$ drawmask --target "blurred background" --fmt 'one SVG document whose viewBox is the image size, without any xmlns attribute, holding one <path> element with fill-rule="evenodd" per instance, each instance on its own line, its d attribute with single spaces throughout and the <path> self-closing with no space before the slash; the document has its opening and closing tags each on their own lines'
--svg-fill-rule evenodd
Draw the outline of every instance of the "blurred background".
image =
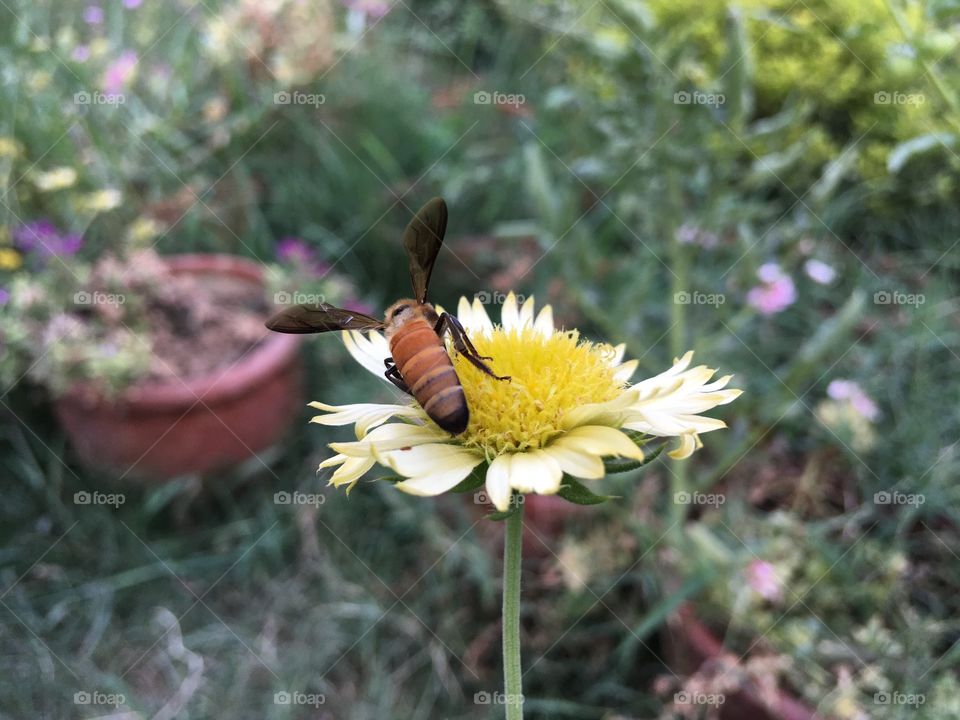
<svg viewBox="0 0 960 720">
<path fill-rule="evenodd" d="M 4 478 L 0 562 L 0 718 L 500 718 L 500 526 L 470 494 L 420 500 L 365 481 L 348 496 L 327 489 L 326 444 L 350 432 L 308 424 L 310 399 L 333 403 L 389 401 L 393 393 L 354 363 L 336 337 L 267 337 L 261 322 L 279 304 L 323 300 L 376 314 L 410 289 L 399 237 L 414 211 L 433 195 L 446 197 L 451 219 L 430 296 L 447 307 L 479 294 L 496 318 L 508 290 L 552 304 L 556 321 L 593 339 L 626 344 L 641 377 L 658 373 L 688 348 L 746 392 L 715 414 L 729 424 L 686 464 L 665 461 L 601 481 L 617 501 L 581 510 L 547 502 L 528 508 L 523 613 L 525 711 L 529 718 L 960 718 L 960 529 L 958 523 L 960 184 L 960 6 L 953 0 L 815 0 L 524 2 L 232 0 L 0 0 L 0 459 Z"/>
</svg>

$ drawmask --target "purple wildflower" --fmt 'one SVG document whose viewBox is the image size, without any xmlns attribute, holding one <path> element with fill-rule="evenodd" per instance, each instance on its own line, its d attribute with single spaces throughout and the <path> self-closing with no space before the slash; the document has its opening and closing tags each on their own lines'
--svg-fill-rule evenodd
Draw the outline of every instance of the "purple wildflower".
<svg viewBox="0 0 960 720">
<path fill-rule="evenodd" d="M 99 25 L 103 23 L 104 19 L 104 10 L 99 6 L 95 5 L 91 5 L 86 7 L 82 15 L 84 21 L 91 25 Z"/>
<path fill-rule="evenodd" d="M 117 94 L 122 92 L 132 79 L 138 62 L 137 53 L 131 50 L 125 50 L 107 66 L 104 72 L 102 83 L 103 91 L 108 94 Z"/>
<path fill-rule="evenodd" d="M 757 270 L 757 276 L 761 280 L 761 284 L 749 290 L 747 297 L 747 303 L 764 315 L 771 315 L 780 312 L 795 302 L 797 297 L 795 285 L 791 277 L 783 272 L 779 265 L 775 263 L 766 263 Z"/>
<path fill-rule="evenodd" d="M 27 223 L 16 228 L 12 234 L 14 243 L 21 251 L 32 253 L 42 256 L 70 256 L 75 254 L 81 247 L 83 243 L 82 236 L 76 233 L 63 233 L 51 222 L 45 219 Z"/>
</svg>

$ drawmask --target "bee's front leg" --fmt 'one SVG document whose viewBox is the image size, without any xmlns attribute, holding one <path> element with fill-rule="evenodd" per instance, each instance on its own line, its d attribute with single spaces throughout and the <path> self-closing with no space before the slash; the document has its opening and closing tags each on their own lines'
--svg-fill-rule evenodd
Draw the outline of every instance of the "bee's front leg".
<svg viewBox="0 0 960 720">
<path fill-rule="evenodd" d="M 492 357 L 480 355 L 468 337 L 464 328 L 457 318 L 447 313 L 442 313 L 434 329 L 441 338 L 445 332 L 449 332 L 454 344 L 454 348 L 476 367 L 488 375 L 499 380 L 510 380 L 510 376 L 497 376 L 483 360 L 492 360 Z"/>
</svg>

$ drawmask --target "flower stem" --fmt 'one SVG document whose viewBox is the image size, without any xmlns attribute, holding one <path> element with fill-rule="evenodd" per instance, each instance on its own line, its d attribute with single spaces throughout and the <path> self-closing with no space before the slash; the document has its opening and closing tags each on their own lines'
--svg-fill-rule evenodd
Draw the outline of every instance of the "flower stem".
<svg viewBox="0 0 960 720">
<path fill-rule="evenodd" d="M 504 551 L 503 605 L 502 616 L 503 655 L 506 714 L 507 720 L 523 720 L 520 633 L 520 606 L 521 558 L 524 505 L 519 502 L 517 511 L 507 518 Z"/>
</svg>

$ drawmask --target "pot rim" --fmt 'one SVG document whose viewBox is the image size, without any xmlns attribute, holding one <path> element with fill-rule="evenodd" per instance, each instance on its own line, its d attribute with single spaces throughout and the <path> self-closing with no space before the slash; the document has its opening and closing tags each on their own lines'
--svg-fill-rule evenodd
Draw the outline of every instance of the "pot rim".
<svg viewBox="0 0 960 720">
<path fill-rule="evenodd" d="M 264 328 L 264 337 L 231 365 L 209 373 L 186 379 L 178 377 L 156 380 L 137 381 L 120 393 L 110 404 L 124 405 L 130 409 L 145 408 L 156 409 L 187 410 L 200 403 L 209 404 L 229 401 L 241 395 L 283 367 L 294 362 L 300 342 L 300 336 L 272 332 Z M 225 254 L 197 254 L 165 255 L 164 260 L 175 273 L 228 275 L 248 280 L 264 287 L 264 276 L 262 264 L 243 257 Z M 104 401 L 103 395 L 91 381 L 81 381 L 70 387 L 59 401 L 76 402 L 88 405 Z"/>
</svg>

